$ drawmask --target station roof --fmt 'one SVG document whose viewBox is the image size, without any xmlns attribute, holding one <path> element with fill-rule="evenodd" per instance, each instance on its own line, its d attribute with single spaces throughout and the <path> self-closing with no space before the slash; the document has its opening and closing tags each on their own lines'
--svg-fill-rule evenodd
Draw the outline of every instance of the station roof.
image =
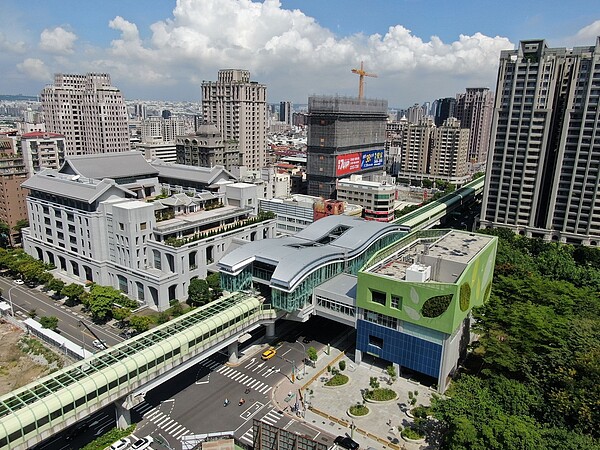
<svg viewBox="0 0 600 450">
<path fill-rule="evenodd" d="M 270 280 L 272 286 L 291 289 L 309 273 L 316 268 L 331 261 L 351 258 L 365 250 L 376 240 L 389 232 L 398 231 L 399 227 L 393 224 L 373 221 L 368 221 L 358 218 L 341 215 L 332 215 L 318 220 L 293 236 L 283 237 L 275 239 L 266 239 L 246 244 L 224 256 L 218 263 L 219 268 L 226 273 L 237 274 L 251 263 L 257 262 L 268 265 L 273 266 L 274 270 Z"/>
</svg>

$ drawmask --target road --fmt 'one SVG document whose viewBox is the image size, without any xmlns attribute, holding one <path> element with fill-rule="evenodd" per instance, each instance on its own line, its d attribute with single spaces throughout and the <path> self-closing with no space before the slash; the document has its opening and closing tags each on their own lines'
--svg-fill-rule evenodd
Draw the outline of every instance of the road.
<svg viewBox="0 0 600 450">
<path fill-rule="evenodd" d="M 54 316 L 58 318 L 58 332 L 66 338 L 90 351 L 95 351 L 91 341 L 95 339 L 91 333 L 79 324 L 80 320 L 85 322 L 94 332 L 97 336 L 106 341 L 109 346 L 124 340 L 117 333 L 110 330 L 108 326 L 103 327 L 96 325 L 83 315 L 75 312 L 72 308 L 66 307 L 62 303 L 52 299 L 46 294 L 35 288 L 30 288 L 26 285 L 16 285 L 12 279 L 0 277 L 0 288 L 6 301 L 12 301 L 15 317 L 23 319 L 29 317 L 28 312 L 35 308 L 37 317 Z"/>
<path fill-rule="evenodd" d="M 319 351 L 326 345 L 316 341 L 301 344 L 295 341 L 304 339 L 306 324 L 294 324 L 288 335 L 280 340 L 275 357 L 267 361 L 260 360 L 260 352 L 236 367 L 226 366 L 227 358 L 224 353 L 216 354 L 147 394 L 144 402 L 133 408 L 131 420 L 138 421 L 136 436 L 152 435 L 155 439 L 166 440 L 171 447 L 180 448 L 180 438 L 185 435 L 234 431 L 235 436 L 246 444 L 252 444 L 252 422 L 256 418 L 270 424 L 317 440 L 331 446 L 335 437 L 288 415 L 295 402 L 295 395 L 283 412 L 270 403 L 273 390 L 283 379 L 291 377 L 292 365 L 296 364 L 296 373 L 302 375 L 303 368 L 304 347 L 313 346 Z M 339 324 L 328 323 L 327 327 L 319 326 L 309 327 L 315 331 L 311 336 L 320 338 L 320 342 L 329 342 L 340 330 Z M 242 406 L 238 405 L 241 397 L 246 401 Z M 226 397 L 230 402 L 228 406 L 223 406 Z"/>
</svg>

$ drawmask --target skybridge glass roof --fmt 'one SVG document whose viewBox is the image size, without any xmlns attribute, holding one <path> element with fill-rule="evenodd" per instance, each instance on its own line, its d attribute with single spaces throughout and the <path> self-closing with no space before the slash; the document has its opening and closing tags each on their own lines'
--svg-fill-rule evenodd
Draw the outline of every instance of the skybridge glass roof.
<svg viewBox="0 0 600 450">
<path fill-rule="evenodd" d="M 236 293 L 217 302 L 206 305 L 158 327 L 108 349 L 46 377 L 33 386 L 29 385 L 8 394 L 0 398 L 0 418 L 27 406 L 75 383 L 118 362 L 128 358 L 143 350 L 152 346 L 226 310 L 235 306 L 248 297 L 247 293 Z"/>
</svg>

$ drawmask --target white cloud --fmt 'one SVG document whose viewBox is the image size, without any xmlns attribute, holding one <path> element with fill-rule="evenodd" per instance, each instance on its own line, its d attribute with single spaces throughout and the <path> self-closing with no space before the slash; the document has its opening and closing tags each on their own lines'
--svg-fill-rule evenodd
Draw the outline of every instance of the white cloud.
<svg viewBox="0 0 600 450">
<path fill-rule="evenodd" d="M 575 36 L 570 39 L 573 45 L 595 45 L 597 37 L 600 36 L 600 20 L 596 20 L 578 31 Z"/>
<path fill-rule="evenodd" d="M 41 50 L 55 54 L 72 54 L 74 51 L 74 45 L 77 38 L 76 34 L 61 27 L 57 27 L 52 29 L 44 29 L 40 36 L 39 46 Z"/>
<path fill-rule="evenodd" d="M 399 23 L 381 34 L 338 36 L 299 10 L 284 10 L 279 0 L 178 0 L 171 17 L 152 24 L 149 30 L 140 31 L 135 23 L 122 16 L 115 16 L 107 25 L 116 34 L 108 48 L 95 47 L 86 41 L 76 46 L 77 36 L 63 27 L 43 30 L 39 49 L 52 53 L 52 60 L 40 54 L 30 54 L 31 58 L 39 58 L 57 72 L 73 72 L 105 71 L 110 73 L 114 84 L 122 89 L 127 98 L 174 98 L 200 100 L 200 80 L 215 80 L 220 68 L 239 68 L 251 70 L 252 79 L 268 85 L 268 100 L 274 102 L 284 99 L 305 103 L 310 94 L 356 95 L 358 80 L 349 70 L 364 61 L 366 69 L 379 75 L 377 79 L 367 79 L 366 96 L 388 99 L 391 105 L 402 106 L 443 96 L 451 96 L 469 86 L 480 85 L 494 88 L 500 50 L 515 48 L 507 38 L 479 33 L 458 36 L 454 41 L 445 41 L 435 35 L 424 40 Z"/>
<path fill-rule="evenodd" d="M 7 36 L 4 33 L 0 32 L 0 50 L 5 52 L 20 53 L 24 53 L 26 50 L 26 44 L 22 41 L 13 41 L 9 40 Z"/>
<path fill-rule="evenodd" d="M 515 48 L 506 37 L 490 37 L 477 32 L 471 36 L 462 35 L 454 42 L 445 43 L 435 35 L 426 42 L 401 25 L 391 26 L 384 35 L 356 35 L 340 38 L 299 10 L 284 10 L 278 0 L 255 2 L 248 0 L 179 0 L 171 18 L 151 25 L 152 36 L 148 41 L 142 41 L 136 25 L 118 16 L 109 23 L 110 27 L 120 32 L 120 38 L 112 41 L 110 50 L 111 58 L 101 62 L 113 67 L 119 74 L 112 79 L 124 78 L 144 84 L 160 84 L 168 80 L 191 83 L 201 79 L 215 79 L 218 68 L 242 68 L 251 70 L 252 79 L 284 89 L 286 83 L 275 78 L 285 75 L 290 98 L 303 102 L 312 93 L 335 93 L 355 95 L 357 80 L 349 71 L 363 60 L 368 70 L 379 73 L 378 81 L 369 81 L 373 93 L 384 98 L 401 78 L 416 78 L 415 86 L 424 75 L 442 80 L 462 75 L 464 84 L 459 91 L 468 86 L 475 73 L 478 81 L 488 79 L 487 86 L 494 82 L 500 50 Z M 444 95 L 455 95 L 454 86 L 449 86 Z M 276 91 L 274 101 L 285 96 L 286 92 Z M 431 89 L 441 94 L 444 83 Z M 116 63 L 115 60 L 126 60 L 127 64 Z"/>
<path fill-rule="evenodd" d="M 26 58 L 23 62 L 17 64 L 17 68 L 21 73 L 29 78 L 37 81 L 48 82 L 51 80 L 51 73 L 42 60 L 34 58 Z"/>
</svg>

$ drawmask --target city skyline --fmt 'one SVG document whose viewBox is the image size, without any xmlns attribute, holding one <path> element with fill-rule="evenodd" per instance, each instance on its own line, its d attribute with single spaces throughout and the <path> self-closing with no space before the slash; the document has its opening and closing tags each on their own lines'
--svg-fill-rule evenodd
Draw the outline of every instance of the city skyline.
<svg viewBox="0 0 600 450">
<path fill-rule="evenodd" d="M 235 68 L 249 70 L 252 79 L 269 87 L 269 104 L 286 100 L 305 104 L 309 96 L 315 94 L 357 95 L 359 78 L 349 71 L 364 61 L 366 71 L 378 74 L 379 78 L 366 78 L 366 97 L 386 99 L 391 107 L 405 107 L 413 103 L 454 95 L 468 87 L 495 87 L 500 50 L 513 50 L 520 40 L 543 38 L 552 46 L 592 45 L 600 31 L 600 14 L 594 16 L 594 3 L 586 0 L 579 3 L 577 8 L 565 8 L 564 3 L 556 1 L 513 2 L 483 4 L 407 1 L 364 2 L 335 0 L 327 2 L 290 0 L 257 2 L 246 0 L 188 0 L 177 2 L 147 1 L 141 9 L 136 3 L 109 1 L 82 4 L 73 0 L 58 3 L 35 0 L 25 5 L 13 0 L 3 1 L 4 28 L 0 35 L 0 58 L 5 73 L 0 83 L 0 94 L 38 95 L 55 73 L 107 72 L 127 100 L 142 99 L 181 101 L 200 101 L 202 80 L 212 80 L 218 69 Z"/>
</svg>

